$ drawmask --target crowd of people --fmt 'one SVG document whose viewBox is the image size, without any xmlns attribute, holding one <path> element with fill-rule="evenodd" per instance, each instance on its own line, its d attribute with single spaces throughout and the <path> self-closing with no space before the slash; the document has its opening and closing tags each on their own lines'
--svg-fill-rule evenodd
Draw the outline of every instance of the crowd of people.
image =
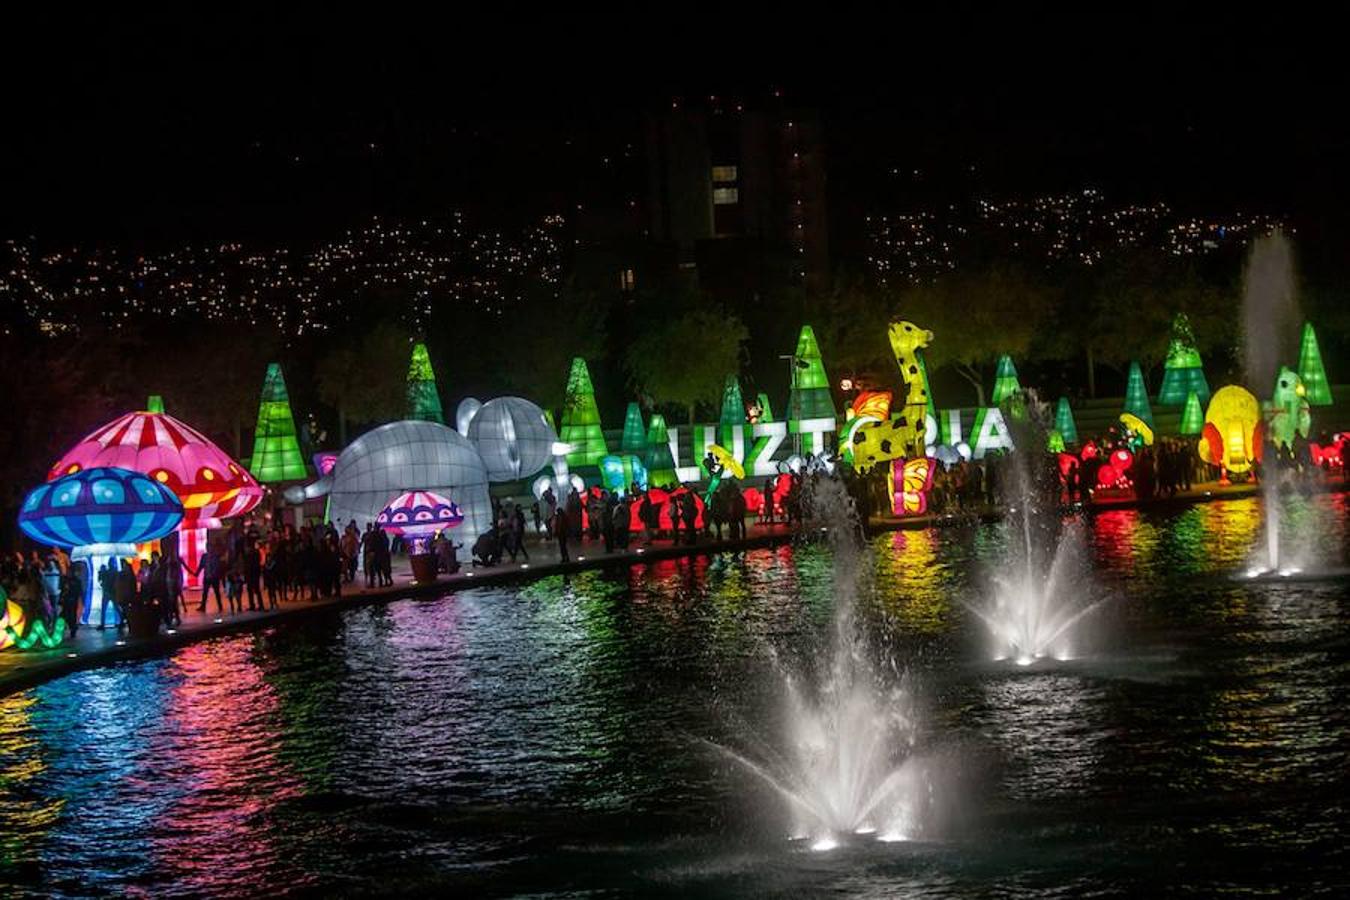
<svg viewBox="0 0 1350 900">
<path fill-rule="evenodd" d="M 206 613 L 213 598 L 216 616 L 274 609 L 285 602 L 337 597 L 363 573 L 366 589 L 393 586 L 392 558 L 409 547 L 371 522 L 304 526 L 276 523 L 266 535 L 250 520 L 211 538 L 195 567 L 179 556 L 177 540 L 167 540 L 146 559 L 103 561 L 95 572 L 58 549 L 0 556 L 0 586 L 28 623 L 42 623 L 49 635 L 61 624 L 72 637 L 84 621 L 100 630 L 112 627 L 150 633 L 179 626 L 189 606 L 185 588 L 191 577 L 201 581 L 197 612 Z M 713 481 L 704 495 L 680 484 L 646 488 L 634 483 L 625 490 L 571 489 L 561 503 L 551 487 L 529 504 L 494 497 L 491 526 L 474 540 L 472 565 L 494 567 L 506 560 L 530 562 L 530 527 L 535 541 L 557 544 L 557 559 L 566 563 L 585 537 L 606 553 L 626 551 L 634 542 L 669 540 L 678 545 L 745 538 L 748 520 L 799 529 L 811 515 L 806 483 L 820 472 L 792 472 L 765 480 L 759 492 L 723 475 L 721 465 L 711 456 L 703 462 Z M 926 508 L 936 514 L 978 514 L 1013 504 L 1029 491 L 1046 503 L 1071 505 L 1117 495 L 1142 499 L 1171 498 L 1199 483 L 1217 480 L 1222 472 L 1201 462 L 1191 439 L 1165 437 L 1146 445 L 1133 434 L 1113 428 L 1069 453 L 1041 453 L 1030 466 L 1005 451 L 934 467 Z M 1292 447 L 1265 446 L 1253 477 L 1275 477 L 1309 486 L 1316 478 L 1346 474 L 1344 455 L 1313 455 L 1309 442 L 1299 437 Z M 891 514 L 895 495 L 882 467 L 861 477 L 845 466 L 840 471 L 857 508 L 874 515 Z M 439 572 L 459 572 L 458 545 L 447 528 L 416 548 L 434 557 Z M 1102 476 L 1118 448 L 1130 449 L 1128 468 Z M 1332 446 L 1330 437 L 1321 434 L 1319 447 Z M 83 608 L 92 593 L 95 609 Z M 90 576 L 100 590 L 90 592 Z"/>
</svg>

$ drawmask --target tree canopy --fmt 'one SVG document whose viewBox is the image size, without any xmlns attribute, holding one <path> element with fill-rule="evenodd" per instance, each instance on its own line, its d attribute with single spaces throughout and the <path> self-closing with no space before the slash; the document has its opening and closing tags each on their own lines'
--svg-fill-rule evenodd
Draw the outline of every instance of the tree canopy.
<svg viewBox="0 0 1350 900">
<path fill-rule="evenodd" d="M 742 362 L 743 348 L 749 334 L 737 316 L 722 314 L 707 303 L 667 317 L 664 327 L 648 329 L 631 342 L 625 356 L 625 364 L 634 386 L 640 393 L 658 402 L 681 406 L 687 413 L 689 423 L 694 421 L 699 404 L 713 405 L 719 402 L 727 373 L 739 371 Z"/>
</svg>

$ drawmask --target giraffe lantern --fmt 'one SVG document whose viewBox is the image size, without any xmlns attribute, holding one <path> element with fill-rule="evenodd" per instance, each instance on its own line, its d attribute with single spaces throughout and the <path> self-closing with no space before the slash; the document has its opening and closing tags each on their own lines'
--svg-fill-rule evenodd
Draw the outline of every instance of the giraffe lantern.
<svg viewBox="0 0 1350 900">
<path fill-rule="evenodd" d="M 917 354 L 918 350 L 929 345 L 933 338 L 932 332 L 908 322 L 901 321 L 890 325 L 888 331 L 889 340 L 907 388 L 907 393 L 897 415 L 883 417 L 881 421 L 869 421 L 851 430 L 850 447 L 855 468 L 864 472 L 877 463 L 903 458 L 916 459 L 925 457 L 925 420 L 928 403 L 928 387 Z"/>
</svg>

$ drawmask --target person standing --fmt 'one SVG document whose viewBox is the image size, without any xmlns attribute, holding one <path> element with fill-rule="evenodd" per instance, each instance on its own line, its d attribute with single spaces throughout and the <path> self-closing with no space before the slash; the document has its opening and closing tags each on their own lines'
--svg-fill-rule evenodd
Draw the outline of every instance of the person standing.
<svg viewBox="0 0 1350 900">
<path fill-rule="evenodd" d="M 106 614 L 111 604 L 116 611 L 116 601 L 115 597 L 116 585 L 116 570 L 111 567 L 113 563 L 109 561 L 102 565 L 98 574 L 98 581 L 101 593 L 101 607 L 99 613 L 99 621 L 98 630 L 104 630 L 106 626 Z"/>
<path fill-rule="evenodd" d="M 366 530 L 362 537 L 361 545 L 362 549 L 362 562 L 365 573 L 367 589 L 373 589 L 375 585 L 376 571 L 376 546 L 377 538 L 373 522 L 367 523 Z"/>
<path fill-rule="evenodd" d="M 571 531 L 571 525 L 569 521 L 568 510 L 566 506 L 556 508 L 552 523 L 553 532 L 558 544 L 560 562 L 565 563 L 569 562 L 568 543 Z"/>
<path fill-rule="evenodd" d="M 376 553 L 375 563 L 382 587 L 393 586 L 392 571 L 391 550 L 389 536 L 381 529 L 376 529 L 375 545 Z"/>
<path fill-rule="evenodd" d="M 528 561 L 530 557 L 525 545 L 526 521 L 524 509 L 518 504 L 515 509 L 515 515 L 514 520 L 511 524 L 514 532 L 516 550 Z M 538 508 L 536 503 L 534 516 L 538 517 Z"/>
<path fill-rule="evenodd" d="M 120 619 L 117 627 L 119 631 L 129 627 L 128 620 L 129 614 L 137 600 L 137 579 L 127 560 L 122 560 L 116 576 L 114 592 L 114 600 Z"/>
<path fill-rule="evenodd" d="M 205 613 L 209 593 L 214 590 L 218 613 L 224 614 L 224 605 L 222 599 L 221 583 L 224 575 L 224 566 L 217 542 L 210 542 L 202 558 L 196 574 L 200 574 L 202 578 L 201 599 L 198 609 L 199 612 Z"/>
<path fill-rule="evenodd" d="M 247 592 L 248 611 L 264 611 L 261 588 L 262 566 L 262 555 L 255 541 L 247 540 L 243 553 L 243 570 L 244 580 Z"/>
<path fill-rule="evenodd" d="M 83 585 L 79 579 L 71 570 L 61 577 L 60 600 L 60 616 L 65 621 L 68 634 L 73 641 L 78 631 L 81 605 L 83 594 Z"/>
</svg>

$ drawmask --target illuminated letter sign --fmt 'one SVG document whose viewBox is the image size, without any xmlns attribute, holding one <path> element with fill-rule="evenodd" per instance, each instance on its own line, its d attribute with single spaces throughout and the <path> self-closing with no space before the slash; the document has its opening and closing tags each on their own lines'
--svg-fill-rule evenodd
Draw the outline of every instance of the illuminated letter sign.
<svg viewBox="0 0 1350 900">
<path fill-rule="evenodd" d="M 774 457 L 788 435 L 787 422 L 756 422 L 752 427 L 752 436 L 754 440 L 743 463 L 748 473 L 757 477 L 777 475 L 777 466 Z"/>
</svg>

